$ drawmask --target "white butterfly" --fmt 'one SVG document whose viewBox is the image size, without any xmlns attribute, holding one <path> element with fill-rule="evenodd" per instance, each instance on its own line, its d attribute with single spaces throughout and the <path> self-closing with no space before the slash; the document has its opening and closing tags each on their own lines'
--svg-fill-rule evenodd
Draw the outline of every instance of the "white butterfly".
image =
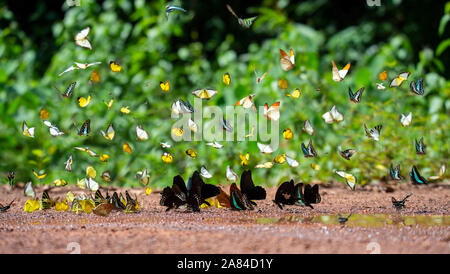
<svg viewBox="0 0 450 274">
<path fill-rule="evenodd" d="M 446 170 L 446 164 L 444 163 L 441 167 L 439 173 L 439 175 L 437 176 L 433 176 L 429 177 L 430 182 L 431 181 L 434 181 L 442 179 L 444 177 Z"/>
<path fill-rule="evenodd" d="M 198 126 L 193 120 L 189 119 L 188 121 L 188 125 L 192 132 L 193 131 L 194 133 L 198 131 Z"/>
<path fill-rule="evenodd" d="M 49 131 L 52 136 L 57 136 L 64 135 L 64 132 L 62 132 L 55 126 L 51 124 L 52 123 L 46 120 L 44 120 L 43 123 L 47 126 L 49 127 Z"/>
<path fill-rule="evenodd" d="M 269 169 L 273 167 L 274 163 L 272 162 L 264 162 L 266 163 L 256 165 L 255 168 L 264 168 Z"/>
<path fill-rule="evenodd" d="M 75 42 L 77 46 L 83 47 L 92 50 L 92 47 L 90 42 L 87 37 L 88 36 L 90 31 L 90 27 L 86 27 L 86 28 L 82 30 L 78 33 L 75 36 Z"/>
<path fill-rule="evenodd" d="M 322 115 L 322 117 L 325 121 L 326 123 L 331 124 L 335 122 L 340 122 L 344 120 L 344 118 L 342 114 L 336 109 L 336 106 L 333 106 L 330 111 L 327 112 Z"/>
<path fill-rule="evenodd" d="M 349 173 L 347 173 L 343 171 L 335 171 L 336 174 L 345 179 L 348 186 L 353 190 L 355 189 L 355 187 L 357 180 L 355 176 Z"/>
<path fill-rule="evenodd" d="M 71 172 L 72 170 L 72 166 L 71 168 L 72 162 L 72 155 L 70 155 L 68 159 L 65 163 L 65 170 Z"/>
<path fill-rule="evenodd" d="M 382 90 L 386 89 L 386 86 L 385 88 L 383 83 L 376 83 L 376 86 L 378 90 Z"/>
<path fill-rule="evenodd" d="M 221 149 L 223 146 L 223 145 L 219 143 L 214 141 L 214 142 L 205 143 L 207 144 L 205 145 L 211 146 L 217 149 Z"/>
<path fill-rule="evenodd" d="M 272 153 L 273 151 L 273 149 L 268 145 L 263 144 L 258 142 L 257 145 L 261 153 L 268 154 Z"/>
<path fill-rule="evenodd" d="M 348 72 L 348 71 L 350 68 L 350 63 L 347 64 L 342 70 L 338 70 L 338 69 L 334 61 L 332 59 L 332 63 L 333 67 L 332 68 L 333 80 L 338 82 L 343 81 L 344 78 Z"/>
<path fill-rule="evenodd" d="M 85 184 L 87 189 L 88 189 L 92 192 L 96 192 L 99 188 L 99 184 L 90 177 L 87 179 L 85 179 Z"/>
<path fill-rule="evenodd" d="M 291 158 L 286 155 L 285 157 L 287 162 L 290 167 L 297 167 L 299 166 L 299 162 L 292 158 Z"/>
<path fill-rule="evenodd" d="M 73 65 L 58 75 L 59 76 L 60 76 L 67 72 L 78 69 L 85 69 L 89 67 L 94 65 L 101 64 L 101 62 L 87 63 L 82 63 L 74 62 L 74 65 Z"/>
<path fill-rule="evenodd" d="M 212 176 L 209 172 L 205 167 L 206 166 L 202 166 L 200 170 L 200 175 L 206 178 L 211 178 Z"/>
<path fill-rule="evenodd" d="M 312 136 L 314 133 L 314 129 L 311 124 L 309 119 L 307 119 L 304 124 L 303 129 L 306 132 L 310 135 Z"/>
<path fill-rule="evenodd" d="M 227 167 L 226 173 L 226 177 L 228 181 L 235 182 L 239 179 L 238 175 L 233 171 L 229 165 Z"/>
<path fill-rule="evenodd" d="M 35 127 L 34 129 L 34 127 L 30 128 L 29 129 L 25 121 L 23 121 L 22 128 L 23 135 L 29 137 L 34 138 Z"/>
<path fill-rule="evenodd" d="M 253 99 L 255 95 L 251 94 L 243 98 L 236 103 L 235 106 L 240 105 L 244 107 L 242 108 L 247 108 L 245 109 L 252 107 L 256 112 L 256 107 L 255 107 Z"/>
<path fill-rule="evenodd" d="M 34 190 L 32 186 L 32 182 L 31 181 L 27 183 L 25 187 L 24 192 L 25 196 L 26 196 L 30 197 L 35 198 L 36 195 Z"/>
<path fill-rule="evenodd" d="M 171 145 L 166 142 L 160 142 L 160 146 L 163 148 L 171 148 Z"/>
<path fill-rule="evenodd" d="M 265 116 L 270 120 L 277 121 L 280 117 L 280 113 L 279 109 L 280 105 L 280 102 L 277 102 L 275 103 L 269 107 L 267 103 L 264 106 L 264 116 Z"/>
<path fill-rule="evenodd" d="M 366 135 L 370 138 L 374 139 L 375 141 L 379 141 L 380 134 L 382 127 L 382 125 L 378 125 L 373 128 L 369 130 L 367 128 L 365 124 L 364 123 L 364 127 Z"/>
<path fill-rule="evenodd" d="M 411 124 L 412 120 L 412 112 L 408 112 L 410 113 L 406 116 L 403 114 L 401 114 L 401 116 L 400 121 L 403 127 L 407 127 Z"/>
<path fill-rule="evenodd" d="M 147 140 L 149 137 L 148 133 L 147 131 L 143 129 L 141 125 L 137 125 L 139 126 L 136 126 L 136 136 L 138 140 L 143 141 Z"/>
<path fill-rule="evenodd" d="M 149 183 L 149 180 L 150 176 L 148 175 L 148 171 L 146 167 L 143 171 L 139 171 L 137 172 L 135 177 L 137 178 L 139 175 L 139 179 L 141 183 L 145 186 Z"/>
</svg>

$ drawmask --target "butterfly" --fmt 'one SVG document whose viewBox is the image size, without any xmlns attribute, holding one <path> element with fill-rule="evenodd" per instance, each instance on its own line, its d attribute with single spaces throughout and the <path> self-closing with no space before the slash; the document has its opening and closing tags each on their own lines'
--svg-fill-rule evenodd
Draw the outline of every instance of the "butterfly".
<svg viewBox="0 0 450 274">
<path fill-rule="evenodd" d="M 269 154 L 273 152 L 273 149 L 269 146 L 271 145 L 266 145 L 258 142 L 257 145 L 261 153 L 265 154 Z"/>
<path fill-rule="evenodd" d="M 126 189 L 125 193 L 126 201 L 126 207 L 125 212 L 128 213 L 138 212 L 139 210 L 139 203 L 137 199 L 137 198 L 136 194 L 134 200 L 130 195 Z"/>
<path fill-rule="evenodd" d="M 250 28 L 253 23 L 257 18 L 257 16 L 248 18 L 242 18 L 244 19 L 239 18 L 229 5 L 227 4 L 226 6 L 229 11 L 238 21 L 239 25 L 240 25 L 245 28 Z"/>
<path fill-rule="evenodd" d="M 200 175 L 205 178 L 212 178 L 212 176 L 206 168 L 205 166 L 202 166 L 200 170 Z"/>
<path fill-rule="evenodd" d="M 254 67 L 253 68 L 256 78 L 256 83 L 258 84 L 262 83 L 261 82 L 265 77 L 268 73 L 269 72 L 265 72 L 263 75 L 259 77 Z"/>
<path fill-rule="evenodd" d="M 317 155 L 317 154 L 314 147 L 313 148 L 312 140 L 310 140 L 308 146 L 305 146 L 304 143 L 301 143 L 301 148 L 304 155 L 304 157 L 309 158 L 316 157 Z"/>
<path fill-rule="evenodd" d="M 43 123 L 47 126 L 49 127 L 49 131 L 52 136 L 59 136 L 64 134 L 64 132 L 62 132 L 55 126 L 51 124 L 52 123 L 46 120 L 44 120 Z"/>
<path fill-rule="evenodd" d="M 96 192 L 99 188 L 99 184 L 90 177 L 86 178 L 88 179 L 84 179 L 84 181 L 86 189 L 90 190 L 92 192 Z"/>
<path fill-rule="evenodd" d="M 233 132 L 233 128 L 229 122 L 224 118 L 221 118 L 221 121 L 222 127 L 225 131 L 232 132 Z"/>
<path fill-rule="evenodd" d="M 264 168 L 269 169 L 273 167 L 274 163 L 272 162 L 264 162 L 266 163 L 258 164 L 254 167 L 257 168 Z"/>
<path fill-rule="evenodd" d="M 120 111 L 125 114 L 128 114 L 132 112 L 129 110 L 129 106 L 125 106 L 127 107 L 121 107 Z"/>
<path fill-rule="evenodd" d="M 78 97 L 77 99 L 79 106 L 83 108 L 87 106 L 87 104 L 88 106 L 91 100 L 91 96 L 89 94 L 87 98 L 83 97 Z"/>
<path fill-rule="evenodd" d="M 330 111 L 327 112 L 322 115 L 322 117 L 325 121 L 326 123 L 331 124 L 335 122 L 342 122 L 344 119 L 343 115 L 337 110 L 336 106 L 333 106 Z"/>
<path fill-rule="evenodd" d="M 90 132 L 90 119 L 89 119 L 85 121 L 79 131 L 78 130 L 78 135 L 80 136 L 84 135 L 88 135 Z"/>
<path fill-rule="evenodd" d="M 41 201 L 41 205 L 43 210 L 48 209 L 54 206 L 55 205 L 55 201 L 52 200 L 49 195 L 47 190 L 45 190 L 42 195 Z"/>
<path fill-rule="evenodd" d="M 11 171 L 9 172 L 8 172 L 7 176 L 9 185 L 12 186 L 13 186 L 14 182 L 15 175 L 15 171 Z"/>
<path fill-rule="evenodd" d="M 126 208 L 126 207 L 119 197 L 117 193 L 118 192 L 114 192 L 111 198 L 110 197 L 110 202 L 113 206 L 113 209 L 118 210 L 125 210 Z"/>
<path fill-rule="evenodd" d="M 416 154 L 421 155 L 425 155 L 426 153 L 426 147 L 423 142 L 423 136 L 418 143 L 416 139 L 415 142 Z"/>
<path fill-rule="evenodd" d="M 223 145 L 215 141 L 213 142 L 206 143 L 206 145 L 211 146 L 214 148 L 219 149 L 223 148 Z"/>
<path fill-rule="evenodd" d="M 281 67 L 284 71 L 288 71 L 294 68 L 295 66 L 295 57 L 294 52 L 291 48 L 290 50 L 289 57 L 288 54 L 286 52 L 281 49 L 279 49 L 281 57 L 280 59 L 280 63 Z"/>
<path fill-rule="evenodd" d="M 389 88 L 390 87 L 400 87 L 405 80 L 407 80 L 410 74 L 409 72 L 403 72 L 399 74 L 391 81 Z"/>
<path fill-rule="evenodd" d="M 106 139 L 112 141 L 114 139 L 115 135 L 115 131 L 113 127 L 113 125 L 111 122 L 105 132 L 102 129 L 101 132 L 102 136 Z"/>
<path fill-rule="evenodd" d="M 230 196 L 222 190 L 223 189 L 219 187 L 219 189 L 220 193 L 216 196 L 216 200 L 218 203 L 218 207 L 230 208 L 231 207 L 230 200 Z"/>
<path fill-rule="evenodd" d="M 93 208 L 92 212 L 97 215 L 107 217 L 105 216 L 109 216 L 110 212 L 114 209 L 114 205 L 112 203 L 106 202 L 104 202 L 99 204 L 94 208 Z"/>
<path fill-rule="evenodd" d="M 186 10 L 180 7 L 179 7 L 172 5 L 167 5 L 165 10 L 166 14 L 166 19 L 167 21 L 169 17 L 169 13 L 173 12 L 177 10 L 179 11 L 186 12 Z"/>
<path fill-rule="evenodd" d="M 291 94 L 287 93 L 286 96 L 291 97 L 295 99 L 300 97 L 301 93 L 299 88 L 296 88 Z"/>
<path fill-rule="evenodd" d="M 48 119 L 50 117 L 50 113 L 44 108 L 43 107 L 40 111 L 40 118 L 44 120 Z"/>
<path fill-rule="evenodd" d="M 383 90 L 387 88 L 382 84 L 384 83 L 376 83 L 376 86 L 378 90 Z"/>
<path fill-rule="evenodd" d="M 304 124 L 303 128 L 302 129 L 310 135 L 314 135 L 314 128 L 313 128 L 309 119 L 307 119 Z"/>
<path fill-rule="evenodd" d="M 280 118 L 280 113 L 279 109 L 280 105 L 280 102 L 276 102 L 270 106 L 270 109 L 267 103 L 264 106 L 264 116 L 266 116 L 269 120 L 276 121 Z"/>
<path fill-rule="evenodd" d="M 252 107 L 256 112 L 256 107 L 255 107 L 253 99 L 255 95 L 251 94 L 246 97 L 243 98 L 236 103 L 235 102 L 235 106 L 241 105 L 243 108 L 247 108 L 245 109 Z"/>
<path fill-rule="evenodd" d="M 180 99 L 178 100 L 172 104 L 172 113 L 176 114 L 177 115 L 181 113 L 193 113 L 194 111 L 194 109 L 187 100 L 185 103 L 182 99 Z"/>
<path fill-rule="evenodd" d="M 106 161 L 111 157 L 107 154 L 104 154 L 100 155 L 100 161 L 104 162 L 108 162 Z"/>
<path fill-rule="evenodd" d="M 437 176 L 432 176 L 427 179 L 431 181 L 436 181 L 444 178 L 444 175 L 446 171 L 446 164 L 444 163 L 441 167 L 439 171 L 439 175 Z"/>
<path fill-rule="evenodd" d="M 193 149 L 187 149 L 185 152 L 186 154 L 192 158 L 196 158 L 197 156 L 197 154 L 195 150 Z"/>
<path fill-rule="evenodd" d="M 67 185 L 67 182 L 63 179 L 57 179 L 51 183 L 55 184 L 54 185 L 58 187 L 59 186 L 63 186 Z"/>
<path fill-rule="evenodd" d="M 184 129 L 180 128 L 173 127 L 171 131 L 174 136 L 181 137 L 183 134 L 183 130 Z"/>
<path fill-rule="evenodd" d="M 95 152 L 91 150 L 87 147 L 74 147 L 75 149 L 86 152 L 92 157 L 96 157 L 98 156 Z"/>
<path fill-rule="evenodd" d="M 247 197 L 251 204 L 255 205 L 257 204 L 251 200 L 262 200 L 266 199 L 266 192 L 264 188 L 260 186 L 255 186 L 253 181 L 252 179 L 251 170 L 247 170 L 242 173 L 240 180 L 240 185 L 241 193 Z"/>
<path fill-rule="evenodd" d="M 411 81 L 410 86 L 410 91 L 414 93 L 415 94 L 420 95 L 424 95 L 423 79 L 422 78 L 416 81 L 417 82 Z"/>
<path fill-rule="evenodd" d="M 341 147 L 342 146 L 338 146 L 338 149 L 340 154 L 344 159 L 349 160 L 353 156 L 356 151 L 355 149 L 348 149 L 343 151 Z"/>
<path fill-rule="evenodd" d="M 148 184 L 150 176 L 148 175 L 148 171 L 146 167 L 143 171 L 141 171 L 137 172 L 135 177 L 138 178 L 138 176 L 140 181 L 145 187 Z"/>
<path fill-rule="evenodd" d="M 0 203 L 0 212 L 5 212 L 9 210 L 11 206 L 12 204 L 13 206 L 14 200 L 9 203 L 9 204 L 5 206 Z"/>
<path fill-rule="evenodd" d="M 110 100 L 107 104 L 104 100 L 104 104 L 107 106 L 108 110 L 110 110 L 114 101 L 114 99 L 110 99 Z"/>
<path fill-rule="evenodd" d="M 34 138 L 35 129 L 34 127 L 30 128 L 27 125 L 25 121 L 23 121 L 22 126 L 22 132 L 24 136 Z"/>
<path fill-rule="evenodd" d="M 24 190 L 24 194 L 25 196 L 35 198 L 36 195 L 34 190 L 32 186 L 32 182 L 30 180 L 25 186 Z"/>
<path fill-rule="evenodd" d="M 91 178 L 95 178 L 96 176 L 96 169 L 95 171 L 94 167 L 90 166 L 87 166 L 86 171 L 86 176 Z"/>
<path fill-rule="evenodd" d="M 353 94 L 353 93 L 350 87 L 349 86 L 348 94 L 349 92 L 350 100 L 355 103 L 359 103 L 361 101 L 362 95 L 365 89 L 364 87 L 363 87 L 357 91 L 357 92 Z"/>
<path fill-rule="evenodd" d="M 364 127 L 366 135 L 367 136 L 370 138 L 374 139 L 375 141 L 379 141 L 380 134 L 382 127 L 382 125 L 381 124 L 374 127 L 369 130 L 367 128 L 365 123 L 364 126 Z"/>
<path fill-rule="evenodd" d="M 400 121 L 403 127 L 407 127 L 411 124 L 412 120 L 412 112 L 409 112 L 409 114 L 405 116 L 404 114 L 401 114 Z"/>
<path fill-rule="evenodd" d="M 92 50 L 92 46 L 88 38 L 86 37 L 88 36 L 90 31 L 90 27 L 86 27 L 78 33 L 74 37 L 76 45 L 82 47 Z"/>
<path fill-rule="evenodd" d="M 283 205 L 293 205 L 302 197 L 298 197 L 294 194 L 296 194 L 296 188 L 301 184 L 296 184 L 298 185 L 294 186 L 294 180 L 290 180 L 290 181 L 283 182 L 278 188 L 275 195 L 275 199 L 272 201 L 281 209 L 283 209 Z"/>
<path fill-rule="evenodd" d="M 412 169 L 409 174 L 410 175 L 410 179 L 412 184 L 426 184 L 428 183 L 426 179 L 420 175 L 419 171 L 417 170 L 416 166 L 413 165 Z"/>
<path fill-rule="evenodd" d="M 163 148 L 171 148 L 171 145 L 169 143 L 165 142 L 160 142 L 160 146 Z"/>
<path fill-rule="evenodd" d="M 388 74 L 386 70 L 382 71 L 379 75 L 378 74 L 379 80 L 384 81 L 388 80 L 387 79 Z"/>
<path fill-rule="evenodd" d="M 90 84 L 94 83 L 98 83 L 100 80 L 100 75 L 97 70 L 93 70 L 90 76 L 89 82 Z"/>
<path fill-rule="evenodd" d="M 343 171 L 338 171 L 338 169 L 335 173 L 346 180 L 347 185 L 349 186 L 351 190 L 354 190 L 357 182 L 357 180 L 355 176 L 349 173 L 347 173 Z"/>
<path fill-rule="evenodd" d="M 349 63 L 340 70 L 339 71 L 334 61 L 332 59 L 332 79 L 337 82 L 343 81 L 351 66 L 351 64 Z"/>
<path fill-rule="evenodd" d="M 226 171 L 226 178 L 228 181 L 235 182 L 239 179 L 238 175 L 233 171 L 229 165 L 228 164 Z"/>
<path fill-rule="evenodd" d="M 101 175 L 101 177 L 106 183 L 110 183 L 111 181 L 111 175 L 109 170 L 104 171 Z"/>
<path fill-rule="evenodd" d="M 140 125 L 137 125 L 136 128 L 136 136 L 137 140 L 142 141 L 144 141 L 148 139 L 149 137 L 149 135 L 147 131 L 143 129 L 144 128 Z"/>
<path fill-rule="evenodd" d="M 399 210 L 404 207 L 405 207 L 405 203 L 408 198 L 413 194 L 411 193 L 409 194 L 405 197 L 405 198 L 401 200 L 397 200 L 393 197 L 391 197 L 392 199 L 392 203 L 394 207 L 398 210 Z"/>
<path fill-rule="evenodd" d="M 161 80 L 160 85 L 160 87 L 163 92 L 169 92 L 170 90 L 170 85 L 169 80 L 166 80 L 166 82 L 162 82 Z"/>
<path fill-rule="evenodd" d="M 118 63 L 115 61 L 110 61 L 109 66 L 110 64 L 110 68 L 112 72 L 120 72 L 122 70 L 122 66 Z"/>
<path fill-rule="evenodd" d="M 400 165 L 397 165 L 394 169 L 392 163 L 390 166 L 390 170 L 389 175 L 390 173 L 390 178 L 393 180 L 403 180 L 404 178 L 401 174 L 400 169 Z"/>
<path fill-rule="evenodd" d="M 287 140 L 292 140 L 294 136 L 294 135 L 293 131 L 289 128 L 288 128 L 284 130 L 283 131 L 283 138 Z"/>
<path fill-rule="evenodd" d="M 164 152 L 161 157 L 164 163 L 171 163 L 173 160 L 173 156 L 168 152 Z"/>
<path fill-rule="evenodd" d="M 290 167 L 298 167 L 299 165 L 298 161 L 294 160 L 296 159 L 291 158 L 286 155 L 285 157 L 286 161 Z"/>
<path fill-rule="evenodd" d="M 188 122 L 188 126 L 190 130 L 194 132 L 194 133 L 198 131 L 198 125 L 191 119 L 189 119 Z"/>
<path fill-rule="evenodd" d="M 288 84 L 287 80 L 283 79 L 279 79 L 278 81 L 278 85 L 279 89 L 284 89 L 284 90 L 288 88 Z"/>
<path fill-rule="evenodd" d="M 199 98 L 202 99 L 210 100 L 208 99 L 212 98 L 216 93 L 217 95 L 217 91 L 209 89 L 204 89 L 200 90 L 196 90 L 191 93 L 193 94 Z"/>
<path fill-rule="evenodd" d="M 64 71 L 62 72 L 58 75 L 59 77 L 64 74 L 70 71 L 74 70 L 83 69 L 83 70 L 91 66 L 101 64 L 101 62 L 87 63 L 82 63 L 74 62 L 74 65 L 71 66 Z"/>
<path fill-rule="evenodd" d="M 352 213 L 350 213 L 347 217 L 341 216 L 339 213 L 338 218 L 338 222 L 341 224 L 345 224 L 352 215 Z"/>
<path fill-rule="evenodd" d="M 68 87 L 64 90 L 66 91 L 62 92 L 55 86 L 52 86 L 59 92 L 60 92 L 63 97 L 68 98 L 72 96 L 70 95 L 72 95 L 75 88 L 77 84 L 77 82 L 72 82 L 72 83 L 68 85 Z"/>
<path fill-rule="evenodd" d="M 71 154 L 66 162 L 64 162 L 65 166 L 65 170 L 69 172 L 73 171 L 72 170 L 72 156 Z"/>
<path fill-rule="evenodd" d="M 228 86 L 231 82 L 231 77 L 229 73 L 228 72 L 224 74 L 223 75 L 222 79 L 224 84 Z"/>
<path fill-rule="evenodd" d="M 315 183 L 314 187 L 309 184 L 305 185 L 304 189 L 302 194 L 302 189 L 303 183 L 299 183 L 297 188 L 295 192 L 296 196 L 298 202 L 295 204 L 298 204 L 310 207 L 311 209 L 315 208 L 311 205 L 313 204 L 317 204 L 321 202 L 321 197 L 319 193 L 319 185 Z"/>
<path fill-rule="evenodd" d="M 240 153 L 239 152 L 239 156 L 241 160 L 241 166 L 247 166 L 248 164 L 249 159 L 250 157 L 249 153 L 246 153 L 246 155 L 244 155 Z"/>
<path fill-rule="evenodd" d="M 124 142 L 123 145 L 123 151 L 129 154 L 133 153 L 132 152 L 132 149 L 130 145 L 126 142 Z"/>
<path fill-rule="evenodd" d="M 38 174 L 34 169 L 32 171 L 33 173 L 37 178 L 38 179 L 40 180 L 45 178 L 48 175 L 44 172 L 46 171 L 40 170 Z"/>
<path fill-rule="evenodd" d="M 236 183 L 232 183 L 230 187 L 230 193 L 229 197 L 230 201 L 230 206 L 232 210 L 253 210 L 254 208 L 252 204 L 246 195 L 242 194 L 242 193 L 237 186 Z"/>
</svg>

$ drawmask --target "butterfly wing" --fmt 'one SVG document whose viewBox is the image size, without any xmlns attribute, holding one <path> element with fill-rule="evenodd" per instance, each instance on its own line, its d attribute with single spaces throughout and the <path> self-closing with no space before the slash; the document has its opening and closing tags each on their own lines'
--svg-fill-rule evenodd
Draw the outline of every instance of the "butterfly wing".
<svg viewBox="0 0 450 274">
<path fill-rule="evenodd" d="M 250 170 L 245 170 L 241 176 L 240 184 L 241 190 L 243 195 L 246 195 L 249 200 L 264 200 L 266 197 L 266 191 L 260 186 L 255 186 L 252 179 L 251 172 Z"/>
</svg>

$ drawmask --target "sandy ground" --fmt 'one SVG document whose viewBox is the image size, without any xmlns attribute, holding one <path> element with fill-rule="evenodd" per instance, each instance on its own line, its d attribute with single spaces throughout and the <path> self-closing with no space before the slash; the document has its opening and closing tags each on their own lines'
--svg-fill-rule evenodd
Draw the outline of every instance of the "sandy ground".
<svg viewBox="0 0 450 274">
<path fill-rule="evenodd" d="M 15 203 L 8 212 L 0 213 L 0 253 L 70 253 L 74 252 L 89 253 L 287 253 L 369 253 L 373 252 L 388 253 L 450 253 L 450 223 L 449 219 L 450 191 L 449 182 L 425 186 L 413 186 L 406 184 L 394 186 L 386 193 L 386 185 L 376 185 L 351 191 L 341 184 L 321 187 L 322 202 L 313 208 L 291 206 L 281 210 L 270 201 L 275 197 L 276 188 L 267 189 L 268 195 L 266 201 L 259 201 L 255 211 L 241 212 L 214 208 L 204 209 L 199 213 L 188 213 L 181 209 L 165 212 L 165 208 L 159 206 L 160 194 L 156 193 L 146 196 L 141 189 L 131 189 L 130 192 L 137 194 L 142 207 L 141 212 L 133 214 L 114 212 L 108 217 L 103 217 L 92 214 L 65 212 L 57 212 L 53 209 L 28 213 L 22 211 L 26 199 L 21 188 L 11 192 L 7 186 L 0 187 L 0 203 L 5 204 L 15 198 Z M 311 222 L 313 216 L 346 214 L 351 211 L 355 214 L 385 214 L 395 222 L 387 224 L 372 224 L 362 225 L 352 221 L 353 216 L 346 225 Z M 429 225 L 423 224 L 410 224 L 400 221 L 405 216 L 431 216 L 436 214 L 445 220 L 440 224 Z M 399 212 L 392 207 L 391 195 L 399 199 L 411 192 L 415 194 L 406 202 L 406 208 Z M 77 192 L 75 188 L 53 188 L 49 193 L 52 198 L 63 197 L 68 190 Z M 42 190 L 36 189 L 40 198 Z"/>
</svg>

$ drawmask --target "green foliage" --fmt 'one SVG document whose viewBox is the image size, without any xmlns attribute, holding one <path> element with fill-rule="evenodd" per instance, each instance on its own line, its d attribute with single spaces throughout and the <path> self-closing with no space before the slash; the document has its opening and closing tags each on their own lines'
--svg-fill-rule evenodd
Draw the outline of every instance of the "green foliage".
<svg viewBox="0 0 450 274">
<path fill-rule="evenodd" d="M 339 29 L 332 26 L 324 30 L 291 19 L 287 12 L 289 1 L 280 1 L 275 5 L 269 1 L 260 7 L 249 8 L 246 14 L 259 14 L 258 18 L 250 30 L 241 30 L 229 13 L 226 17 L 213 16 L 204 24 L 210 26 L 210 40 L 202 41 L 196 28 L 185 27 L 197 16 L 191 9 L 186 13 L 173 12 L 166 21 L 163 1 L 84 1 L 80 7 L 61 6 L 65 16 L 50 28 L 57 48 L 47 68 L 39 60 L 40 52 L 32 40 L 19 26 L 13 14 L 5 4 L 0 4 L 0 21 L 7 23 L 0 33 L 0 113 L 1 170 L 17 170 L 17 181 L 37 180 L 30 171 L 44 169 L 49 175 L 41 183 L 50 183 L 60 177 L 72 184 L 85 176 L 86 166 L 93 165 L 98 171 L 110 170 L 115 185 L 139 186 L 139 182 L 133 177 L 136 172 L 148 167 L 150 174 L 150 185 L 160 187 L 171 184 L 173 175 L 182 173 L 185 178 L 204 164 L 213 175 L 212 183 L 225 183 L 225 168 L 228 164 L 239 174 L 243 171 L 238 153 L 250 152 L 250 169 L 260 163 L 273 160 L 276 155 L 286 153 L 301 163 L 295 170 L 286 164 L 267 170 L 254 170 L 254 181 L 271 186 L 291 177 L 307 182 L 341 180 L 332 172 L 337 169 L 352 172 L 362 184 L 386 177 L 390 163 L 402 163 L 404 176 L 412 164 L 416 164 L 424 175 L 434 175 L 449 156 L 449 136 L 450 82 L 443 75 L 446 68 L 440 57 L 450 44 L 446 38 L 434 51 L 424 44 L 419 53 L 415 53 L 407 35 L 391 29 L 393 23 L 370 20 Z M 179 98 L 193 102 L 191 92 L 200 88 L 217 89 L 220 93 L 203 105 L 217 105 L 224 109 L 250 93 L 254 93 L 256 106 L 281 100 L 280 149 L 271 155 L 261 155 L 255 142 L 227 143 L 221 151 L 205 146 L 203 142 L 172 142 L 169 132 L 174 121 L 170 117 L 171 104 Z M 402 71 L 411 71 L 410 81 L 424 77 L 425 96 L 412 96 L 407 82 L 402 87 L 380 91 L 376 89 L 379 74 L 383 69 L 389 72 L 389 80 Z M 94 67 L 100 73 L 101 81 L 92 85 L 88 83 L 91 69 L 73 71 L 60 76 L 56 76 L 75 62 L 87 63 L 102 61 L 102 65 Z M 279 65 L 279 49 L 295 49 L 296 67 L 287 73 Z M 50 112 L 50 121 L 67 134 L 53 139 L 39 117 L 39 111 L 43 106 Z M 90 40 L 93 45 L 93 51 L 77 47 L 72 38 L 85 26 L 91 26 Z M 312 16 L 317 9 L 327 5 L 327 1 L 309 1 L 296 6 L 294 11 L 301 16 Z M 342 66 L 351 61 L 352 66 L 346 79 L 339 83 L 332 81 L 331 60 Z M 345 115 L 344 123 L 326 125 L 320 116 L 334 105 Z M 383 123 L 380 142 L 373 142 L 364 135 L 363 123 L 370 127 Z M 305 159 L 300 148 L 301 141 L 307 143 L 311 138 L 320 158 Z M 173 164 L 164 164 L 161 159 L 162 150 L 158 143 L 167 141 L 172 143 Z M 105 164 L 85 153 L 72 149 L 76 146 L 88 147 L 98 154 L 106 153 L 112 157 Z M 355 90 L 366 87 L 361 104 L 350 103 L 347 95 L 348 86 Z M 73 81 L 79 82 L 71 99 L 60 97 L 52 86 L 64 89 Z M 423 136 L 427 147 L 427 156 L 415 155 L 414 140 Z M 244 54 L 235 49 L 249 32 L 261 36 L 247 45 Z M 135 126 L 141 124 L 150 134 L 149 140 L 141 143 L 135 139 Z M 337 152 L 337 145 L 359 151 L 350 161 L 343 159 Z M 114 141 L 108 141 L 101 136 L 100 130 L 105 130 L 112 121 L 117 132 Z M 91 119 L 91 133 L 89 137 L 80 137 L 76 133 L 86 119 Z M 413 112 L 413 124 L 407 128 L 400 127 L 399 114 Z M 25 120 L 30 127 L 36 127 L 35 139 L 21 135 L 21 123 Z M 309 117 L 316 131 L 312 138 L 302 131 L 303 123 Z M 76 97 L 92 95 L 92 102 L 85 108 L 79 108 Z M 71 153 L 74 159 L 73 173 L 64 172 L 64 163 Z M 438 31 L 443 36 L 449 15 L 448 3 Z M 282 130 L 288 127 L 295 132 L 294 140 L 282 140 Z M 122 72 L 114 73 L 108 67 L 112 59 L 124 66 Z M 270 71 L 261 84 L 255 82 L 253 67 L 260 73 Z M 159 87 L 159 81 L 170 80 L 171 92 L 163 93 Z M 287 91 L 279 90 L 276 83 L 282 77 L 290 83 Z M 232 79 L 230 87 L 222 84 L 222 74 L 229 71 Z M 302 94 L 298 100 L 284 95 L 299 87 Z M 199 157 L 193 160 L 185 154 L 187 148 L 195 148 Z M 133 147 L 133 154 L 123 153 L 122 144 L 126 141 Z M 122 106 L 129 106 L 132 114 L 124 115 L 119 111 Z M 103 102 L 113 98 L 115 102 L 109 111 Z M 310 167 L 312 162 L 322 168 L 317 172 Z M 380 29 L 385 31 L 380 39 Z M 45 71 L 40 76 L 36 70 Z"/>
</svg>

